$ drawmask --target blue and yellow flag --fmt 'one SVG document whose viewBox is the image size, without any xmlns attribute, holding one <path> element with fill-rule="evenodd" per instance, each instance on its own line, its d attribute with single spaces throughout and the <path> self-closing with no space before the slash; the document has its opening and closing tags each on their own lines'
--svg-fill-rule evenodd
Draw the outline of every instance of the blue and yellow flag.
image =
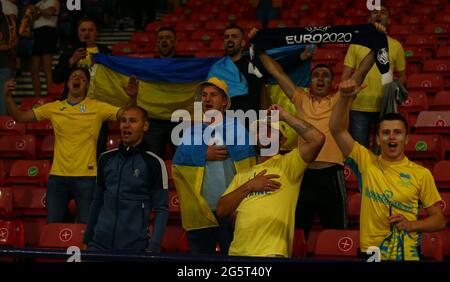
<svg viewBox="0 0 450 282">
<path fill-rule="evenodd" d="M 194 99 L 194 90 L 198 82 L 204 81 L 210 68 L 219 58 L 215 57 L 207 58 L 172 58 L 168 59 L 150 58 L 136 58 L 113 56 L 108 56 L 101 54 L 95 54 L 94 59 L 96 63 L 96 68 L 93 79 L 93 97 L 117 106 L 123 106 L 129 98 L 121 87 L 128 83 L 128 79 L 132 76 L 136 76 L 140 81 L 139 87 L 138 104 L 147 110 L 151 118 L 170 120 L 173 111 L 180 109 L 185 109 L 192 112 Z"/>
<path fill-rule="evenodd" d="M 181 215 L 183 228 L 187 230 L 192 230 L 218 226 L 218 222 L 201 193 L 206 162 L 206 158 L 207 144 L 212 140 L 206 140 L 202 137 L 207 129 L 207 124 L 195 124 L 192 126 L 187 127 L 183 135 L 183 140 L 177 149 L 172 162 L 173 165 L 172 170 L 176 188 L 180 203 Z M 250 168 L 255 164 L 255 159 L 256 153 L 254 147 L 249 144 L 249 140 L 248 133 L 243 125 L 236 119 L 226 118 L 222 124 L 215 127 L 215 140 L 220 139 L 220 143 L 231 145 L 226 145 L 228 153 L 234 165 L 237 173 Z M 242 137 L 236 133 L 244 133 L 243 144 L 238 140 Z M 193 145 L 198 137 L 200 141 L 198 145 Z"/>
</svg>

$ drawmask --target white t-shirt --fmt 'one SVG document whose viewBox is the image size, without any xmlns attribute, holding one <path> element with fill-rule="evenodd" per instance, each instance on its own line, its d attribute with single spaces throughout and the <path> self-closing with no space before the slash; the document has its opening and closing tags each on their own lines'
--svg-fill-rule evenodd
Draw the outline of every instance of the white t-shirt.
<svg viewBox="0 0 450 282">
<path fill-rule="evenodd" d="M 33 25 L 33 29 L 40 28 L 38 27 L 48 26 L 56 28 L 57 26 L 59 10 L 60 9 L 59 2 L 58 0 L 42 0 L 35 4 L 36 7 L 42 9 L 40 10 L 44 10 L 51 7 L 55 7 L 56 11 L 55 15 L 48 17 L 42 15 L 35 20 Z"/>
<path fill-rule="evenodd" d="M 3 9 L 3 13 L 6 15 L 14 15 L 17 19 L 18 14 L 18 10 L 17 5 L 12 2 L 8 0 L 1 0 L 1 2 Z"/>
</svg>

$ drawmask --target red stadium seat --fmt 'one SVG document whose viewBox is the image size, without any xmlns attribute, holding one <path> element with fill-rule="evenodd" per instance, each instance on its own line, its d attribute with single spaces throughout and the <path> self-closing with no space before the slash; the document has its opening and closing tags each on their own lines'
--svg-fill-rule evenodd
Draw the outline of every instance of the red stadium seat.
<svg viewBox="0 0 450 282">
<path fill-rule="evenodd" d="M 198 30 L 193 32 L 190 38 L 190 40 L 203 41 L 209 42 L 214 40 L 217 36 L 216 33 L 208 31 Z"/>
<path fill-rule="evenodd" d="M 423 64 L 424 62 L 425 61 L 430 59 L 434 56 L 432 50 L 429 50 L 419 46 L 404 46 L 405 56 L 408 63 L 419 63 Z"/>
<path fill-rule="evenodd" d="M 23 99 L 20 105 L 20 108 L 26 110 L 28 110 L 36 108 L 47 103 L 53 102 L 55 100 L 51 97 L 46 96 L 38 98 L 34 97 L 27 97 Z M 62 90 L 60 94 L 62 94 L 63 91 Z"/>
<path fill-rule="evenodd" d="M 179 198 L 175 189 L 169 189 L 169 212 L 171 217 L 175 219 L 179 219 L 180 215 L 180 209 Z"/>
<path fill-rule="evenodd" d="M 435 232 L 431 233 L 422 232 L 422 240 L 421 245 L 422 253 L 424 256 L 426 261 L 427 260 L 442 261 L 444 258 L 444 253 L 443 240 L 440 233 Z"/>
<path fill-rule="evenodd" d="M 294 234 L 294 238 L 292 250 L 292 257 L 302 258 L 306 257 L 306 244 L 304 232 L 302 229 L 295 229 Z"/>
<path fill-rule="evenodd" d="M 7 135 L 21 135 L 25 134 L 25 123 L 19 123 L 14 120 L 11 116 L 3 115 L 5 116 L 0 116 L 0 136 Z"/>
<path fill-rule="evenodd" d="M 152 33 L 156 33 L 161 27 L 166 26 L 166 24 L 161 22 L 153 21 L 155 22 L 148 23 L 146 26 L 145 31 L 148 32 Z"/>
<path fill-rule="evenodd" d="M 437 23 L 427 23 L 424 28 L 424 33 L 431 34 L 435 34 L 439 41 L 441 39 L 446 41 L 448 39 L 448 35 L 450 34 L 449 26 L 447 24 Z"/>
<path fill-rule="evenodd" d="M 118 56 L 127 56 L 131 54 L 135 54 L 139 52 L 139 48 L 138 45 L 133 43 L 120 42 L 115 44 L 112 47 L 112 54 Z"/>
<path fill-rule="evenodd" d="M 178 22 L 176 25 L 176 31 L 181 34 L 182 33 L 188 33 L 195 32 L 193 31 L 200 29 L 198 28 L 202 28 L 202 24 L 199 22 L 188 21 L 184 22 Z"/>
<path fill-rule="evenodd" d="M 163 238 L 161 242 L 161 252 L 171 253 L 180 251 L 180 246 L 182 239 L 183 235 L 186 231 L 180 226 L 172 226 L 170 225 L 166 227 L 166 229 Z"/>
<path fill-rule="evenodd" d="M 177 46 L 177 51 L 182 54 L 192 54 L 192 55 L 199 51 L 203 50 L 203 42 L 197 41 L 182 41 L 184 42 L 180 42 Z"/>
<path fill-rule="evenodd" d="M 419 134 L 428 133 L 450 133 L 450 111 L 423 111 L 419 113 L 415 126 L 415 132 Z"/>
<path fill-rule="evenodd" d="M 23 224 L 19 221 L 6 221 L 0 220 L 0 246 L 7 246 L 12 247 L 21 248 L 25 247 L 25 233 Z"/>
<path fill-rule="evenodd" d="M 54 154 L 54 144 L 55 140 L 54 135 L 48 135 L 46 136 L 45 136 L 40 147 L 37 148 L 37 158 L 40 159 L 52 159 Z"/>
<path fill-rule="evenodd" d="M 177 22 L 186 20 L 186 16 L 184 15 L 177 14 L 173 13 L 175 14 L 167 14 L 162 17 L 161 21 L 162 23 L 170 25 L 170 24 L 177 23 Z"/>
<path fill-rule="evenodd" d="M 64 84 L 64 83 L 59 84 L 51 83 L 47 90 L 47 96 L 41 98 L 39 99 L 46 98 L 51 98 L 53 97 L 58 98 L 63 95 L 65 85 Z"/>
<path fill-rule="evenodd" d="M 5 179 L 5 183 L 11 185 L 15 185 L 30 184 L 44 186 L 47 182 L 51 165 L 49 160 L 15 160 L 10 169 L 9 176 Z"/>
<path fill-rule="evenodd" d="M 222 39 L 217 39 L 213 41 L 212 41 L 210 45 L 210 50 L 219 51 L 221 51 L 223 55 L 224 53 L 224 40 Z"/>
<path fill-rule="evenodd" d="M 275 20 L 270 20 L 268 24 L 268 28 L 279 28 L 296 27 L 295 22 L 294 20 L 284 19 L 273 19 Z"/>
<path fill-rule="evenodd" d="M 440 232 L 441 234 L 441 238 L 443 239 L 443 243 L 444 255 L 450 257 L 450 227 L 447 227 L 445 230 Z"/>
<path fill-rule="evenodd" d="M 313 55 L 313 62 L 323 62 L 328 64 L 335 65 L 340 62 L 342 62 L 344 57 L 343 53 L 339 50 L 333 49 L 318 49 L 316 53 L 314 54 Z"/>
<path fill-rule="evenodd" d="M 408 93 L 408 95 L 407 99 L 402 102 L 402 104 L 398 107 L 398 111 L 418 113 L 422 111 L 428 110 L 428 101 L 427 96 L 425 92 L 417 91 L 412 91 Z"/>
<path fill-rule="evenodd" d="M 418 26 L 417 25 L 405 24 L 391 24 L 389 28 L 389 35 L 395 38 L 402 38 L 406 39 L 407 36 L 411 34 L 415 34 L 418 30 Z"/>
<path fill-rule="evenodd" d="M 119 145 L 121 141 L 121 135 L 108 135 L 107 138 L 107 145 L 106 150 L 108 151 L 113 149 L 118 148 Z"/>
<path fill-rule="evenodd" d="M 41 136 L 52 135 L 54 134 L 53 126 L 50 120 L 42 120 L 42 121 L 34 122 L 30 122 L 26 124 L 26 128 L 27 134 L 32 134 L 37 136 Z"/>
<path fill-rule="evenodd" d="M 213 15 L 209 13 L 197 12 L 190 14 L 189 20 L 193 22 L 207 22 L 213 19 Z"/>
<path fill-rule="evenodd" d="M 437 14 L 435 17 L 435 18 L 434 22 L 437 23 L 442 24 L 446 24 L 450 23 L 450 14 Z"/>
<path fill-rule="evenodd" d="M 348 204 L 347 213 L 349 220 L 352 224 L 359 225 L 359 221 L 361 205 L 361 194 L 359 193 L 353 193 L 348 195 Z"/>
<path fill-rule="evenodd" d="M 425 15 L 429 16 L 434 15 L 439 11 L 439 7 L 435 6 L 418 5 L 418 6 L 413 7 L 412 12 L 412 14 L 417 15 Z"/>
<path fill-rule="evenodd" d="M 439 59 L 450 59 L 450 46 L 441 46 L 437 49 L 436 54 L 436 58 Z"/>
<path fill-rule="evenodd" d="M 209 23 L 205 26 L 205 30 L 208 30 L 213 31 L 217 33 L 217 35 L 222 35 L 225 29 L 229 24 L 229 22 L 224 20 L 221 21 L 217 20 L 215 21 L 207 22 Z"/>
<path fill-rule="evenodd" d="M 0 216 L 5 218 L 9 218 L 12 216 L 13 208 L 13 193 L 10 187 L 0 187 Z"/>
<path fill-rule="evenodd" d="M 437 162 L 433 168 L 433 175 L 438 189 L 450 189 L 450 160 L 442 160 L 438 162 Z"/>
<path fill-rule="evenodd" d="M 437 39 L 435 35 L 433 34 L 411 34 L 413 35 L 409 35 L 406 39 L 405 45 L 412 46 L 421 46 L 425 48 L 432 49 L 436 48 L 437 43 Z"/>
<path fill-rule="evenodd" d="M 433 102 L 430 106 L 429 109 L 433 111 L 450 111 L 450 91 L 439 91 L 434 97 Z"/>
<path fill-rule="evenodd" d="M 119 135 L 121 134 L 120 127 L 120 122 L 118 121 L 108 121 L 108 134 L 113 135 Z"/>
<path fill-rule="evenodd" d="M 405 152 L 406 156 L 412 159 L 431 159 L 435 161 L 441 160 L 443 155 L 441 147 L 441 143 L 439 135 L 433 134 L 426 135 L 422 134 L 409 134 L 408 138 L 408 142 L 406 145 Z"/>
<path fill-rule="evenodd" d="M 14 210 L 13 211 L 14 215 L 19 216 L 43 216 L 47 214 L 46 205 L 46 193 L 47 189 L 45 188 L 34 186 L 15 186 L 10 188 L 12 189 Z"/>
<path fill-rule="evenodd" d="M 344 165 L 344 175 L 347 189 L 352 190 L 359 190 L 358 181 L 352 169 L 346 165 L 345 167 Z"/>
<path fill-rule="evenodd" d="M 444 88 L 444 80 L 442 76 L 443 75 L 433 74 L 413 74 L 408 77 L 407 82 L 407 87 L 409 91 L 424 91 L 427 93 L 436 93 Z"/>
<path fill-rule="evenodd" d="M 430 20 L 428 16 L 426 15 L 403 15 L 405 16 L 401 17 L 401 22 L 402 24 L 413 25 L 421 25 L 426 23 Z"/>
<path fill-rule="evenodd" d="M 359 247 L 359 230 L 339 230 L 327 229 L 329 230 L 324 230 L 319 233 L 314 251 L 313 258 L 319 258 L 346 259 L 357 258 L 357 250 Z"/>
<path fill-rule="evenodd" d="M 85 224 L 79 224 L 57 223 L 52 223 L 44 226 L 40 234 L 39 247 L 52 248 L 59 248 L 64 249 L 71 246 L 77 246 L 81 248 L 83 244 L 84 233 L 86 226 Z"/>
<path fill-rule="evenodd" d="M 130 43 L 134 43 L 140 45 L 146 43 L 154 43 L 156 40 L 156 33 L 154 32 L 134 32 L 129 41 Z"/>
<path fill-rule="evenodd" d="M 0 137 L 0 144 L 2 144 L 0 147 L 0 158 L 22 158 L 35 159 L 36 155 L 36 139 L 34 135 L 16 135 L 12 136 L 6 136 Z"/>
<path fill-rule="evenodd" d="M 438 72 L 449 73 L 450 71 L 450 59 L 438 59 L 434 60 L 429 60 L 425 61 L 423 68 L 423 71 L 426 72 Z"/>
</svg>

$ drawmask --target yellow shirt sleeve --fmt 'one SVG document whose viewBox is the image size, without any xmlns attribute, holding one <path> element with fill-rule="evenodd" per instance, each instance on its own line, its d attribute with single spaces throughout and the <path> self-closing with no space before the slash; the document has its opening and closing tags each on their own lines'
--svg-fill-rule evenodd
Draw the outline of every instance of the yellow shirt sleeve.
<svg viewBox="0 0 450 282">
<path fill-rule="evenodd" d="M 280 165 L 281 169 L 292 182 L 296 182 L 300 180 L 303 174 L 307 167 L 307 163 L 304 161 L 300 155 L 299 150 L 297 147 L 290 152 L 286 154 L 281 157 Z"/>
<path fill-rule="evenodd" d="M 39 121 L 46 120 L 50 120 L 51 118 L 51 110 L 57 105 L 55 104 L 60 102 L 58 101 L 54 101 L 56 102 L 47 103 L 36 108 L 32 109 L 37 120 Z"/>
<path fill-rule="evenodd" d="M 352 160 L 357 164 L 358 168 L 358 169 L 361 173 L 365 171 L 366 171 L 367 167 L 372 161 L 372 159 L 376 157 L 371 151 L 366 148 L 355 141 L 351 152 L 348 158 Z"/>
<path fill-rule="evenodd" d="M 396 50 L 397 50 L 395 58 L 395 69 L 400 72 L 405 71 L 406 67 L 405 54 L 404 50 L 401 44 L 399 42 Z"/>
<path fill-rule="evenodd" d="M 230 184 L 228 186 L 224 193 L 221 195 L 224 196 L 230 193 L 239 188 L 242 184 L 240 181 L 241 175 L 241 173 L 237 173 L 234 177 Z"/>
<path fill-rule="evenodd" d="M 425 169 L 425 173 L 423 174 L 420 192 L 419 197 L 421 203 L 424 208 L 428 208 L 432 206 L 438 202 L 441 201 L 441 197 L 436 187 L 434 179 L 431 173 L 428 169 Z"/>
<path fill-rule="evenodd" d="M 101 116 L 101 118 L 103 121 L 108 120 L 116 121 L 117 119 L 117 114 L 120 108 L 101 101 L 97 101 L 98 105 L 99 113 Z"/>
</svg>

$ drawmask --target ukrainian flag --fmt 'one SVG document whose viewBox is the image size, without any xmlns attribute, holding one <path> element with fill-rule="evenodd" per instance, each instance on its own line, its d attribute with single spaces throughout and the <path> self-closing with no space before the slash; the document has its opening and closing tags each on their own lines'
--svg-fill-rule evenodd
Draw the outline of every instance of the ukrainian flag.
<svg viewBox="0 0 450 282">
<path fill-rule="evenodd" d="M 93 97 L 99 100 L 104 101 L 116 106 L 122 106 L 127 103 L 128 97 L 122 87 L 127 84 L 130 76 L 135 76 L 140 80 L 138 100 L 138 105 L 146 109 L 149 113 L 149 117 L 164 120 L 170 120 L 173 111 L 180 109 L 186 109 L 192 113 L 193 109 L 194 95 L 194 89 L 198 83 L 205 80 L 211 66 L 220 58 L 216 57 L 206 58 L 172 58 L 168 59 L 150 58 L 136 58 L 113 56 L 107 56 L 99 53 L 94 55 L 94 59 L 96 66 L 93 77 L 92 92 Z"/>
<path fill-rule="evenodd" d="M 201 193 L 206 162 L 207 140 L 203 140 L 202 136 L 207 126 L 204 124 L 198 124 L 187 128 L 183 136 L 182 144 L 178 146 L 172 162 L 173 164 L 172 170 L 176 188 L 180 203 L 181 215 L 183 228 L 186 230 L 192 230 L 218 226 L 218 223 L 213 213 L 206 202 Z M 232 143 L 235 145 L 227 145 L 227 150 L 230 157 L 234 164 L 236 171 L 239 172 L 252 167 L 255 163 L 255 159 L 256 153 L 253 146 L 249 145 L 248 133 L 238 120 L 225 118 L 223 129 L 223 139 L 223 144 Z M 244 132 L 246 142 L 242 145 L 238 145 L 238 132 Z M 191 144 L 198 136 L 202 141 L 200 145 Z M 227 142 L 230 135 L 234 136 L 233 142 Z M 230 134 L 229 128 L 234 130 L 234 134 Z M 220 128 L 216 126 L 216 131 Z"/>
</svg>

